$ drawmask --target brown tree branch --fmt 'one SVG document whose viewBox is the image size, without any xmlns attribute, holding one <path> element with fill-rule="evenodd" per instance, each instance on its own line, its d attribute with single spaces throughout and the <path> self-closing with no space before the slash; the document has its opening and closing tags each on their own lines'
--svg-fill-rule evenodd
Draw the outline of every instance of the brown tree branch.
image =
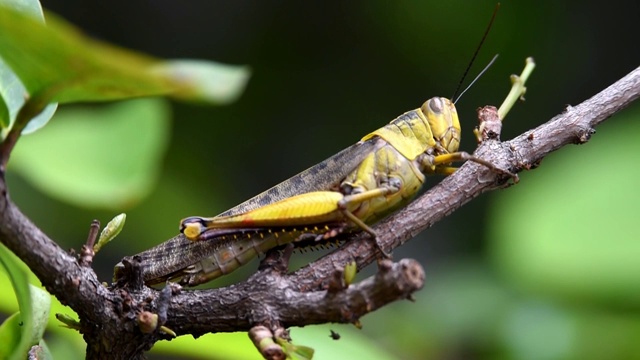
<svg viewBox="0 0 640 360">
<path fill-rule="evenodd" d="M 170 288 L 161 292 L 141 285 L 123 289 L 108 289 L 100 283 L 91 268 L 80 265 L 77 258 L 68 254 L 30 222 L 9 199 L 3 176 L 0 180 L 0 240 L 27 264 L 51 293 L 78 313 L 87 347 L 87 357 L 138 358 L 159 339 L 170 337 L 158 327 L 163 324 L 181 334 L 191 333 L 196 335 L 211 332 L 247 330 L 257 325 L 267 325 L 270 329 L 330 322 L 353 322 L 363 315 L 393 300 L 406 298 L 422 285 L 421 270 L 414 262 L 405 260 L 393 265 L 385 264 L 378 275 L 343 290 L 328 291 L 336 270 L 354 260 L 360 269 L 376 259 L 376 249 L 366 234 L 357 236 L 335 251 L 292 274 L 286 274 L 277 267 L 259 271 L 246 281 L 221 289 L 186 291 L 180 292 Z M 590 99 L 575 107 L 570 107 L 550 121 L 507 142 L 488 140 L 481 144 L 474 154 L 514 173 L 536 167 L 544 156 L 567 144 L 587 142 L 593 132 L 594 127 L 635 100 L 640 96 L 640 69 L 636 69 L 625 77 Z M 410 205 L 373 227 L 379 235 L 378 240 L 387 251 L 398 246 L 484 192 L 505 186 L 506 178 L 474 163 L 467 163 Z M 138 327 L 144 310 L 158 315 L 158 324 L 149 331 Z"/>
</svg>

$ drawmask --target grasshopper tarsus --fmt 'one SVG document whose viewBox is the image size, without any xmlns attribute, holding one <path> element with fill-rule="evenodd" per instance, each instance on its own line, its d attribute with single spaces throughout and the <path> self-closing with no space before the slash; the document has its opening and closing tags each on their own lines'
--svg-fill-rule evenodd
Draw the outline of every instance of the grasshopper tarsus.
<svg viewBox="0 0 640 360">
<path fill-rule="evenodd" d="M 382 256 L 378 259 L 381 260 L 388 260 L 392 259 L 392 254 L 388 252 L 383 249 L 382 244 L 376 239 L 378 238 L 373 238 L 374 244 L 376 248 Z"/>
<path fill-rule="evenodd" d="M 369 226 L 351 212 L 345 209 L 343 212 L 345 216 L 365 232 L 369 233 L 374 244 L 377 249 L 382 255 L 383 258 L 389 259 L 391 258 L 391 254 L 385 251 L 382 246 L 378 241 L 376 232 Z"/>
<path fill-rule="evenodd" d="M 490 162 L 472 155 L 466 152 L 459 152 L 450 155 L 456 155 L 459 161 L 471 161 L 477 163 L 486 167 L 492 171 L 498 174 L 507 176 L 512 179 L 514 183 L 518 183 L 519 179 L 518 175 L 508 170 L 500 168 Z"/>
</svg>

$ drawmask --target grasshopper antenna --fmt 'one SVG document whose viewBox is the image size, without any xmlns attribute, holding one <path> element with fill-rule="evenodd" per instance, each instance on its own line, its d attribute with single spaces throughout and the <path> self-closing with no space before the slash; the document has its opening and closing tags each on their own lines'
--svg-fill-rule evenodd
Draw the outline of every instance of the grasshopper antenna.
<svg viewBox="0 0 640 360">
<path fill-rule="evenodd" d="M 459 95 L 453 101 L 454 104 L 463 96 L 466 91 L 470 89 L 479 78 L 491 67 L 498 57 L 500 55 L 496 54 L 491 60 L 483 69 L 470 83 L 465 89 L 461 91 Z"/>
<path fill-rule="evenodd" d="M 500 7 L 500 3 L 497 3 L 489 23 L 480 42 L 475 51 L 472 58 L 464 72 L 451 99 L 455 99 L 453 102 L 455 103 L 460 97 L 471 85 L 468 87 L 458 95 L 459 92 L 462 85 L 482 46 L 485 41 L 492 26 L 496 17 L 498 11 Z M 482 75 L 487 69 L 495 60 L 497 56 L 497 54 L 490 63 L 476 78 L 472 83 L 476 81 L 480 75 Z"/>
</svg>

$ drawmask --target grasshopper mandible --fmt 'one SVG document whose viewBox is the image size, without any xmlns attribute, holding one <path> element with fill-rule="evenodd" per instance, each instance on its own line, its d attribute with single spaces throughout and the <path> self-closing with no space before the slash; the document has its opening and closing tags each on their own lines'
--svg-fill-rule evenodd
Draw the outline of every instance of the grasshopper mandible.
<svg viewBox="0 0 640 360">
<path fill-rule="evenodd" d="M 458 150 L 460 141 L 460 122 L 453 102 L 446 98 L 435 97 L 428 100 L 419 108 L 404 113 L 385 126 L 363 137 L 361 141 L 320 163 L 229 210 L 213 218 L 189 217 L 181 221 L 181 235 L 137 255 L 142 260 L 143 276 L 146 283 L 151 284 L 177 279 L 184 285 L 193 286 L 206 282 L 228 273 L 271 248 L 293 242 L 307 244 L 332 238 L 341 233 L 362 230 L 369 232 L 375 238 L 375 232 L 368 226 L 408 203 L 419 192 L 427 174 L 452 174 L 455 170 L 451 162 L 471 160 L 513 177 L 508 171 L 500 170 L 490 163 Z M 116 268 L 116 278 L 123 276 L 123 268 L 120 263 Z"/>
</svg>

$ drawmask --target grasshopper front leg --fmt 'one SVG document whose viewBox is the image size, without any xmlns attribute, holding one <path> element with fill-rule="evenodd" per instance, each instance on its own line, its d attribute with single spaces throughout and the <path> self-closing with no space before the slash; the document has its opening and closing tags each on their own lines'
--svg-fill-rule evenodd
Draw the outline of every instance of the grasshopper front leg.
<svg viewBox="0 0 640 360">
<path fill-rule="evenodd" d="M 454 162 L 460 162 L 471 161 L 477 163 L 486 167 L 492 171 L 499 174 L 503 174 L 512 178 L 515 184 L 519 182 L 519 177 L 515 174 L 507 170 L 496 167 L 495 165 L 483 159 L 473 156 L 466 152 L 460 151 L 459 152 L 449 153 L 434 156 L 425 154 L 421 160 L 423 165 L 426 169 L 430 169 L 434 173 L 445 175 L 451 175 L 459 168 L 448 165 Z"/>
</svg>

